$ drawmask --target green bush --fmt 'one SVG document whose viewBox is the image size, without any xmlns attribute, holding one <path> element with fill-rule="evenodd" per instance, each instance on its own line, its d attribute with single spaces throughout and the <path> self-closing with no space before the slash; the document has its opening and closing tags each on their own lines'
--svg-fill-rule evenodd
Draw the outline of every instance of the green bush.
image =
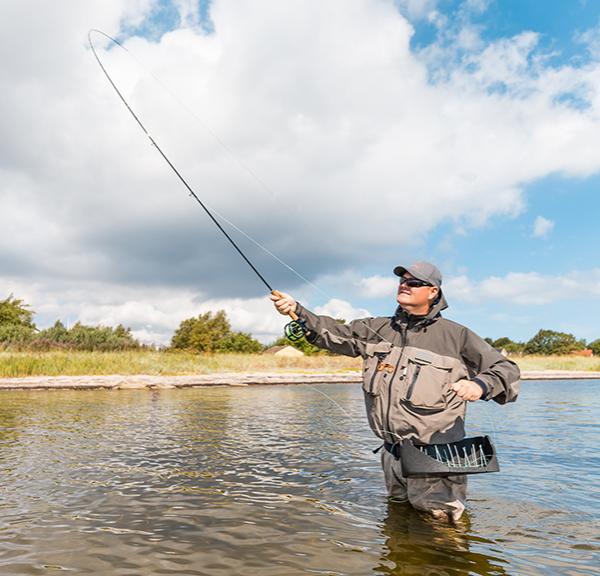
<svg viewBox="0 0 600 576">
<path fill-rule="evenodd" d="M 242 332 L 232 332 L 232 333 L 224 337 L 216 343 L 215 350 L 219 352 L 253 353 L 257 353 L 263 350 L 263 345 L 252 337 L 251 334 Z"/>
<path fill-rule="evenodd" d="M 500 350 L 504 349 L 509 354 L 522 354 L 525 347 L 525 343 L 512 341 L 509 337 L 502 337 L 495 340 L 486 339 L 496 349 Z"/>
<path fill-rule="evenodd" d="M 29 310 L 27 305 L 21 299 L 16 299 L 11 295 L 4 300 L 0 300 L 0 326 L 4 326 L 8 325 L 15 326 L 20 326 L 34 330 L 35 326 L 33 322 L 33 311 Z"/>
<path fill-rule="evenodd" d="M 215 313 L 209 312 L 201 314 L 197 317 L 183 320 L 173 336 L 171 342 L 171 347 L 175 349 L 190 350 L 198 352 L 231 352 L 254 353 L 262 350 L 263 346 L 248 333 L 231 331 L 231 326 L 224 311 L 220 310 Z"/>
<path fill-rule="evenodd" d="M 35 329 L 26 326 L 15 324 L 0 324 L 0 348 L 16 348 L 20 349 L 29 347 L 36 337 Z"/>
<path fill-rule="evenodd" d="M 116 327 L 94 326 L 87 326 L 77 322 L 71 329 L 68 329 L 58 320 L 52 327 L 39 332 L 31 342 L 31 347 L 41 350 L 58 349 L 65 349 L 83 351 L 114 351 L 138 349 L 141 345 L 132 335 L 130 329 L 120 325 Z"/>
<path fill-rule="evenodd" d="M 587 347 L 593 351 L 594 356 L 600 356 L 600 339 L 597 339 L 589 343 Z"/>
<path fill-rule="evenodd" d="M 524 351 L 527 354 L 550 355 L 559 355 L 568 354 L 573 351 L 585 349 L 585 341 L 576 339 L 573 334 L 541 329 L 532 339 L 525 344 Z"/>
</svg>

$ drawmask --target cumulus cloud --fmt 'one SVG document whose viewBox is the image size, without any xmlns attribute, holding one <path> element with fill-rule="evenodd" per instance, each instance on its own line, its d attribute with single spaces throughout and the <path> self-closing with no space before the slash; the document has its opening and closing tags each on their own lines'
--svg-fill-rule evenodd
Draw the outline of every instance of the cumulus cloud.
<svg viewBox="0 0 600 576">
<path fill-rule="evenodd" d="M 315 313 L 330 316 L 337 319 L 342 319 L 348 321 L 358 318 L 370 317 L 370 314 L 368 310 L 360 308 L 355 308 L 348 302 L 344 300 L 334 298 L 325 303 L 323 306 L 319 306 L 315 308 Z"/>
<path fill-rule="evenodd" d="M 546 275 L 535 272 L 521 273 L 511 272 L 502 277 L 491 276 L 480 281 L 472 281 L 466 276 L 453 277 L 447 281 L 444 289 L 450 300 L 454 300 L 471 303 L 483 303 L 490 300 L 521 305 L 534 305 L 539 306 L 561 301 L 580 301 L 591 298 L 600 298 L 600 268 L 584 271 L 575 271 L 562 275 Z"/>
<path fill-rule="evenodd" d="M 555 222 L 546 218 L 542 216 L 538 216 L 535 220 L 533 225 L 533 229 L 532 236 L 538 238 L 543 238 L 547 236 L 553 229 L 555 225 Z"/>
<path fill-rule="evenodd" d="M 359 290 L 359 294 L 368 298 L 378 298 L 387 297 L 396 293 L 398 284 L 398 279 L 394 277 L 386 277 L 378 275 L 374 275 L 358 280 L 356 284 Z"/>
<path fill-rule="evenodd" d="M 410 47 L 414 28 L 393 1 L 349 0 L 282 2 L 275 0 L 215 0 L 211 5 L 212 33 L 207 33 L 195 1 L 179 0 L 171 6 L 179 13 L 178 26 L 155 39 L 138 35 L 155 12 L 157 3 L 151 0 L 58 1 L 43 14 L 36 2 L 20 0 L 0 4 L 0 51 L 3 55 L 0 130 L 0 264 L 4 275 L 43 284 L 49 294 L 60 284 L 82 288 L 88 282 L 114 287 L 121 306 L 111 311 L 91 295 L 84 318 L 148 317 L 147 334 L 162 333 L 170 296 L 185 293 L 194 310 L 199 297 L 205 302 L 252 302 L 266 290 L 181 187 L 111 91 L 85 46 L 87 29 L 94 26 L 120 38 L 125 46 L 193 110 L 199 123 L 123 51 L 100 44 L 101 56 L 152 133 L 204 200 L 311 279 L 349 269 L 360 270 L 376 253 L 384 255 L 419 242 L 441 222 L 451 221 L 458 227 L 478 226 L 497 215 L 513 216 L 524 210 L 523 186 L 550 173 L 585 176 L 600 170 L 600 73 L 599 62 L 551 69 L 539 55 L 535 32 L 485 44 L 474 29 L 463 31 L 459 57 L 448 61 L 448 38 L 416 54 Z M 297 289 L 298 280 L 233 229 L 232 233 L 274 285 Z M 422 3 L 404 1 L 405 14 L 426 18 L 437 10 L 434 0 Z M 383 294 L 385 284 L 372 279 L 361 287 L 367 292 Z M 165 297 L 155 302 L 142 296 L 145 289 L 164 290 Z M 69 291 L 57 297 L 58 306 L 68 307 Z M 586 106 L 571 106 L 568 95 L 576 94 Z M 485 2 L 470 2 L 470 9 L 484 9 Z M 23 30 L 36 41 L 22 43 Z M 260 324 L 259 312 L 248 325 Z"/>
<path fill-rule="evenodd" d="M 438 0 L 397 0 L 397 4 L 401 11 L 411 19 L 416 20 L 422 19 L 433 20 L 437 17 L 439 13 L 436 9 L 438 4 Z"/>
<path fill-rule="evenodd" d="M 46 327 L 58 319 L 70 326 L 77 322 L 94 325 L 114 326 L 121 324 L 132 328 L 133 335 L 145 343 L 168 344 L 173 333 L 182 320 L 210 311 L 225 310 L 233 329 L 251 333 L 260 340 L 266 343 L 282 335 L 284 324 L 290 320 L 278 314 L 267 297 L 247 299 L 231 298 L 210 298 L 196 291 L 168 286 L 128 286 L 90 281 L 73 285 L 68 283 L 27 282 L 6 278 L 0 278 L 0 294 L 14 294 L 25 301 L 36 314 L 36 322 L 39 327 Z M 339 309 L 347 311 L 341 303 Z"/>
</svg>

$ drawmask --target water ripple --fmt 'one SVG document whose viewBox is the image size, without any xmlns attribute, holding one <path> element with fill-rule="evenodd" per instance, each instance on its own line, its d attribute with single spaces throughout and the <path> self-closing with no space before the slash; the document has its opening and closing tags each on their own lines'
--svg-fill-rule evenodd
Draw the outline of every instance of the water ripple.
<svg viewBox="0 0 600 576">
<path fill-rule="evenodd" d="M 483 403 L 472 407 L 469 422 L 470 433 L 494 433 L 503 472 L 471 478 L 469 509 L 459 527 L 441 526 L 404 504 L 387 503 L 377 457 L 369 450 L 379 444 L 367 428 L 359 385 L 323 385 L 323 389 L 343 410 L 310 387 L 218 388 L 153 391 L 119 391 L 4 392 L 0 409 L 0 566 L 2 575 L 74 572 L 78 574 L 145 575 L 286 575 L 306 574 L 349 575 L 382 574 L 596 574 L 600 560 L 600 456 L 595 449 L 600 440 L 598 382 L 526 382 L 519 402 L 502 408 Z"/>
</svg>

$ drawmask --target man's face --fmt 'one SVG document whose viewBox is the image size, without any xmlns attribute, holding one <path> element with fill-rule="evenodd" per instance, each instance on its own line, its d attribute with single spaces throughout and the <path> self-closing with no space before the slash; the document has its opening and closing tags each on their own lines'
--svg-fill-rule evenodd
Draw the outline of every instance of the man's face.
<svg viewBox="0 0 600 576">
<path fill-rule="evenodd" d="M 426 313 L 430 305 L 435 299 L 439 291 L 438 287 L 426 285 L 427 286 L 411 287 L 404 280 L 417 280 L 407 272 L 400 280 L 397 293 L 397 301 L 401 306 L 412 309 L 417 310 L 421 313 Z"/>
</svg>

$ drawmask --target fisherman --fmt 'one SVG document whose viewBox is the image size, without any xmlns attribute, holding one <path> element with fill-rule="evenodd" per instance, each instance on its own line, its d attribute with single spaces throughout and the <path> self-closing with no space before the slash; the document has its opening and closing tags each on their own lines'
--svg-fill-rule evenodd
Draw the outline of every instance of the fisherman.
<svg viewBox="0 0 600 576">
<path fill-rule="evenodd" d="M 431 513 L 435 518 L 457 521 L 465 509 L 467 480 L 465 475 L 450 475 L 443 477 L 403 477 L 398 443 L 403 439 L 412 439 L 424 443 L 448 443 L 464 439 L 464 426 L 467 401 L 493 400 L 500 404 L 515 401 L 519 391 L 520 369 L 468 328 L 440 316 L 447 305 L 442 289 L 442 276 L 437 267 L 427 262 L 417 262 L 407 267 L 398 265 L 393 272 L 400 278 L 396 298 L 398 306 L 393 316 L 358 319 L 344 325 L 328 316 L 314 314 L 287 294 L 279 292 L 270 296 L 277 310 L 284 315 L 295 313 L 306 328 L 308 342 L 336 353 L 363 358 L 363 388 L 369 424 L 376 435 L 384 440 L 381 460 L 388 494 L 395 501 L 408 501 L 414 508 Z"/>
</svg>

